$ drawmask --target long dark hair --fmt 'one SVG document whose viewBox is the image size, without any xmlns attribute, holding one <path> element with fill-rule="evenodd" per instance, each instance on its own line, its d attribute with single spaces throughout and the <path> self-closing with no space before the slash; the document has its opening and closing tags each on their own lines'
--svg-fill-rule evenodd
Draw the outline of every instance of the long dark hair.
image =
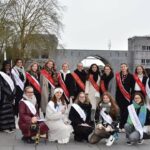
<svg viewBox="0 0 150 150">
<path fill-rule="evenodd" d="M 97 67 L 97 71 L 95 73 L 99 75 L 100 77 L 100 72 L 99 68 L 97 64 L 92 64 L 89 69 L 88 72 L 87 79 L 89 79 L 89 77 L 91 74 L 95 74 L 94 73 L 92 69 L 93 66 L 96 66 Z"/>
</svg>

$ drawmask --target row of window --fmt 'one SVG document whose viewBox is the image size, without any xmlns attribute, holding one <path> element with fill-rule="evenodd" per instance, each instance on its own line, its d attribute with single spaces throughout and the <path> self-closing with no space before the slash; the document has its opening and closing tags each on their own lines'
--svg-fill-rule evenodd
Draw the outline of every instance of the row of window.
<svg viewBox="0 0 150 150">
<path fill-rule="evenodd" d="M 146 51 L 150 51 L 150 46 L 142 46 L 142 50 Z"/>
<path fill-rule="evenodd" d="M 141 59 L 141 62 L 142 64 L 146 64 L 150 65 L 150 59 Z"/>
</svg>

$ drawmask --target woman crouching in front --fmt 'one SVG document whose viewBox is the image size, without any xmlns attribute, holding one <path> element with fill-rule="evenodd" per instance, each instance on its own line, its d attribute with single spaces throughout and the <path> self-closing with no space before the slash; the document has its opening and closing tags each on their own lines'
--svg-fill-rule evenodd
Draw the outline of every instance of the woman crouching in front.
<svg viewBox="0 0 150 150">
<path fill-rule="evenodd" d="M 24 91 L 23 99 L 20 101 L 19 106 L 19 127 L 23 135 L 22 140 L 28 143 L 34 143 L 33 137 L 37 134 L 38 131 L 40 131 L 40 135 L 46 134 L 48 132 L 48 128 L 46 124 L 42 121 L 40 121 L 40 119 L 38 115 L 35 107 L 36 103 L 36 97 L 35 99 L 33 88 L 31 86 L 27 86 Z M 32 128 L 34 125 L 34 131 Z"/>
<path fill-rule="evenodd" d="M 63 96 L 63 90 L 60 88 L 56 88 L 54 91 L 54 95 L 53 97 L 48 104 L 46 110 L 46 123 L 49 129 L 50 129 L 48 135 L 49 141 L 56 141 L 60 144 L 65 144 L 69 142 L 71 133 L 73 132 L 73 128 L 72 127 L 69 123 L 68 116 L 68 111 L 67 106 L 65 102 L 65 100 Z"/>
</svg>

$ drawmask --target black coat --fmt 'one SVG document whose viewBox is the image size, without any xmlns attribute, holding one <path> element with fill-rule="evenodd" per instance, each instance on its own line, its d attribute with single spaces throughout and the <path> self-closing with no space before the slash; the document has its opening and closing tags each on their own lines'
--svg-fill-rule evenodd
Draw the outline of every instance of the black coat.
<svg viewBox="0 0 150 150">
<path fill-rule="evenodd" d="M 61 74 L 62 78 L 69 92 L 70 96 L 74 96 L 75 92 L 75 85 L 74 80 L 71 74 L 72 73 L 68 73 L 66 76 L 65 80 L 64 81 L 64 76 L 62 72 Z"/>
<path fill-rule="evenodd" d="M 87 73 L 83 70 L 81 72 L 76 69 L 74 72 L 75 72 L 84 84 L 85 85 L 87 77 Z M 80 87 L 76 82 L 74 78 L 75 86 L 75 95 L 76 97 L 79 93 L 83 91 Z"/>
<path fill-rule="evenodd" d="M 91 106 L 92 108 L 91 104 L 82 104 L 80 105 L 79 103 L 80 106 L 84 111 L 86 115 L 86 120 L 84 121 L 80 116 L 76 110 L 72 107 L 71 107 L 69 115 L 69 119 L 71 120 L 71 125 L 72 125 L 75 130 L 77 128 L 75 127 L 79 127 L 77 126 L 83 123 L 85 123 L 90 124 L 91 120 Z"/>
<path fill-rule="evenodd" d="M 126 91 L 132 96 L 134 92 L 134 88 L 135 82 L 132 74 L 128 73 L 127 77 L 126 78 L 122 84 Z M 117 88 L 116 86 L 116 100 L 120 108 L 121 107 L 127 107 L 132 101 L 132 99 L 130 103 L 128 102 L 121 92 L 117 84 L 116 83 Z M 120 72 L 120 74 L 122 80 L 122 76 Z"/>
</svg>

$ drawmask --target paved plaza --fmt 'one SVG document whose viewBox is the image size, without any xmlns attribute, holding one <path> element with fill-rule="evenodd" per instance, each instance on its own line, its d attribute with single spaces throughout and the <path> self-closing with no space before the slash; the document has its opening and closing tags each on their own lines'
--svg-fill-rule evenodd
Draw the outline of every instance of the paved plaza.
<svg viewBox="0 0 150 150">
<path fill-rule="evenodd" d="M 102 141 L 97 144 L 93 145 L 89 144 L 85 142 L 81 143 L 79 142 L 75 142 L 72 136 L 70 143 L 63 145 L 57 144 L 59 143 L 46 142 L 46 144 L 44 140 L 41 140 L 39 145 L 35 146 L 34 144 L 27 144 L 22 141 L 21 140 L 21 134 L 19 130 L 15 131 L 17 132 L 11 134 L 0 132 L 0 150 L 109 150 L 107 149 L 114 150 L 146 150 L 150 149 L 150 140 L 145 140 L 143 144 L 141 145 L 134 145 L 130 146 L 126 145 L 125 140 L 125 136 L 122 132 L 119 136 L 120 139 L 114 144 L 110 147 L 106 147 L 105 144 L 105 140 Z"/>
</svg>

